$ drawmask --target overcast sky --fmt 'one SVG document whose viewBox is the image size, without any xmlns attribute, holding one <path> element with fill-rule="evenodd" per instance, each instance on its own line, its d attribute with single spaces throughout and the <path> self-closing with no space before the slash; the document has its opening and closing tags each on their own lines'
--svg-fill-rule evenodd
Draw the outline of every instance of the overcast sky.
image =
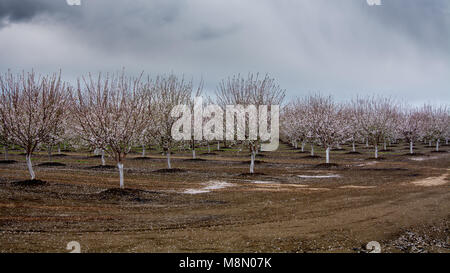
<svg viewBox="0 0 450 273">
<path fill-rule="evenodd" d="M 143 70 L 151 75 L 174 72 L 198 81 L 203 77 L 207 91 L 213 91 L 220 80 L 234 74 L 253 72 L 268 73 L 277 80 L 282 88 L 286 89 L 289 97 L 299 96 L 318 91 L 343 100 L 358 94 L 385 94 L 416 104 L 426 102 L 450 104 L 450 0 L 382 0 L 382 6 L 369 6 L 365 0 L 132 0 L 82 0 L 81 6 L 68 6 L 65 0 L 0 0 L 0 71 L 5 72 L 9 67 L 15 71 L 32 69 L 45 73 L 62 69 L 64 78 L 72 81 L 82 73 L 104 71 L 113 72 L 125 67 L 128 73 L 137 73 Z"/>
</svg>

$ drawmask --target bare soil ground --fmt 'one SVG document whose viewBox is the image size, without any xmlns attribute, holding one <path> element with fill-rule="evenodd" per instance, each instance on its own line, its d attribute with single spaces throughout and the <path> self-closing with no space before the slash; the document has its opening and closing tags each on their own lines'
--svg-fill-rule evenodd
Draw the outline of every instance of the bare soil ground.
<svg viewBox="0 0 450 273">
<path fill-rule="evenodd" d="M 221 151 L 211 150 L 211 154 L 203 155 L 198 151 L 198 157 L 206 160 L 191 160 L 189 151 L 173 154 L 172 166 L 178 171 L 167 171 L 165 157 L 153 150 L 143 160 L 138 153 L 131 154 L 125 162 L 125 190 L 118 190 L 118 172 L 112 161 L 108 160 L 109 167 L 99 167 L 100 159 L 90 155 L 65 151 L 65 157 L 54 157 L 52 162 L 62 164 L 40 164 L 50 161 L 45 153 L 34 155 L 33 162 L 38 180 L 30 183 L 24 156 L 11 153 L 8 159 L 18 161 L 0 165 L 0 252 L 66 252 L 66 244 L 71 241 L 80 241 L 82 252 L 364 252 L 366 242 L 379 241 L 383 252 L 450 252 L 449 230 L 450 214 L 450 153 L 430 153 L 434 149 L 421 145 L 415 156 L 405 155 L 402 144 L 389 148 L 389 152 L 379 151 L 384 160 L 372 160 L 372 150 L 360 145 L 357 149 L 360 154 L 348 154 L 351 148 L 343 145 L 343 150 L 331 152 L 332 165 L 323 165 L 325 153 L 316 147 L 317 158 L 308 158 L 305 154 L 283 145 L 278 151 L 257 156 L 256 175 L 247 175 L 249 154 L 231 149 Z"/>
</svg>

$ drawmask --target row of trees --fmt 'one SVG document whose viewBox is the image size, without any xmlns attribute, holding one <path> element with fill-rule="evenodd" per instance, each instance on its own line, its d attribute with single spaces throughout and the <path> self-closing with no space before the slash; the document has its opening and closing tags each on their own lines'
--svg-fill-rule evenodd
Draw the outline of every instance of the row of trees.
<svg viewBox="0 0 450 273">
<path fill-rule="evenodd" d="M 314 145 L 321 145 L 326 151 L 326 163 L 329 163 L 329 153 L 331 148 L 338 148 L 345 143 L 352 143 L 354 153 L 355 151 L 355 142 L 363 142 L 374 147 L 374 156 L 378 159 L 378 149 L 381 144 L 386 149 L 387 144 L 395 142 L 402 138 L 410 144 L 410 154 L 414 153 L 413 148 L 415 143 L 423 141 L 436 143 L 436 151 L 439 151 L 440 141 L 445 140 L 447 144 L 450 133 L 450 126 L 449 109 L 445 106 L 435 107 L 431 105 L 425 105 L 421 107 L 413 107 L 400 104 L 389 98 L 379 97 L 357 98 L 347 103 L 337 103 L 329 96 L 324 96 L 315 94 L 301 99 L 297 99 L 287 104 L 282 114 L 282 130 L 284 138 L 296 148 L 300 142 L 303 150 L 305 143 L 311 143 L 312 147 L 311 151 L 314 156 Z"/>
<path fill-rule="evenodd" d="M 170 152 L 175 148 L 189 144 L 195 159 L 196 132 L 189 130 L 191 141 L 174 140 L 172 130 L 179 117 L 173 115 L 173 108 L 178 105 L 186 105 L 194 114 L 200 105 L 193 99 L 202 93 L 202 82 L 195 88 L 193 82 L 172 74 L 151 78 L 142 74 L 135 77 L 126 76 L 125 73 L 88 75 L 79 79 L 75 87 L 62 81 L 59 73 L 49 76 L 40 76 L 33 72 L 15 75 L 9 71 L 0 76 L 0 140 L 6 155 L 8 146 L 14 144 L 24 149 L 31 179 L 36 179 L 30 157 L 37 148 L 44 146 L 51 152 L 54 146 L 64 143 L 81 146 L 88 146 L 102 154 L 102 164 L 105 164 L 104 153 L 109 154 L 115 161 L 119 170 L 120 188 L 124 187 L 124 160 L 134 146 L 142 146 L 142 153 L 145 157 L 145 146 L 156 145 L 167 155 L 167 168 L 171 167 Z M 440 141 L 449 138 L 449 114 L 447 108 L 427 106 L 421 108 L 401 107 L 388 98 L 359 98 L 349 103 L 337 103 L 330 97 L 314 95 L 299 99 L 295 99 L 283 106 L 281 116 L 281 136 L 296 147 L 300 142 L 303 150 L 306 143 L 310 143 L 314 155 L 314 145 L 322 145 L 326 151 L 326 162 L 329 163 L 330 149 L 345 143 L 364 140 L 375 146 L 375 157 L 378 157 L 378 145 L 402 138 L 411 143 L 411 154 L 413 143 L 421 140 L 436 141 L 438 150 Z M 215 98 L 208 98 L 205 102 L 217 104 L 223 113 L 227 105 L 240 105 L 249 109 L 263 105 L 283 105 L 285 93 L 269 75 L 249 74 L 248 76 L 236 75 L 220 82 L 215 93 Z M 264 142 L 259 133 L 256 138 L 249 139 L 249 130 L 238 125 L 234 134 L 244 134 L 248 140 L 238 141 L 226 140 L 226 144 L 247 147 L 250 153 L 250 173 L 254 172 L 255 157 Z M 199 122 L 207 124 L 214 117 L 206 110 Z M 227 127 L 216 124 L 208 129 L 223 131 Z M 248 114 L 243 117 L 248 122 L 252 115 Z"/>
<path fill-rule="evenodd" d="M 36 149 L 43 146 L 47 147 L 50 153 L 55 145 L 70 142 L 74 145 L 89 147 L 102 155 L 102 164 L 105 164 L 104 156 L 105 152 L 114 159 L 119 170 L 120 188 L 124 188 L 123 163 L 133 146 L 142 145 L 145 157 L 145 146 L 156 145 L 167 155 L 167 166 L 171 169 L 170 155 L 175 146 L 186 145 L 181 141 L 176 141 L 172 136 L 172 128 L 178 117 L 173 115 L 172 111 L 176 105 L 186 105 L 195 111 L 194 98 L 202 93 L 202 83 L 195 90 L 193 82 L 174 75 L 160 75 L 155 78 L 145 77 L 142 74 L 136 77 L 126 76 L 124 72 L 111 75 L 107 74 L 94 76 L 90 74 L 78 80 L 75 87 L 62 81 L 60 73 L 49 76 L 39 76 L 33 72 L 16 75 L 9 71 L 0 76 L 0 139 L 6 154 L 9 146 L 14 144 L 24 148 L 31 179 L 35 179 L 31 158 Z M 239 75 L 226 79 L 219 85 L 217 93 L 217 103 L 224 107 L 228 104 L 254 105 L 281 104 L 284 97 L 284 91 L 267 75 L 250 74 L 247 78 Z M 260 139 L 242 142 L 251 150 L 251 158 L 250 171 L 254 172 L 254 161 Z M 191 148 L 195 159 L 195 138 L 191 134 Z M 207 122 L 211 116 L 206 116 L 200 122 Z M 211 97 L 208 102 L 213 103 Z"/>
</svg>

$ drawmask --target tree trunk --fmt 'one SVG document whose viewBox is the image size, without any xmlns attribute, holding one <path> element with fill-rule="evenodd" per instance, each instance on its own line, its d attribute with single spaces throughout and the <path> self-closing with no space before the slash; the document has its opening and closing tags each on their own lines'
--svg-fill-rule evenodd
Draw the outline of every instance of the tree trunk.
<svg viewBox="0 0 450 273">
<path fill-rule="evenodd" d="M 298 149 L 298 142 L 296 140 L 294 145 L 295 149 Z"/>
<path fill-rule="evenodd" d="M 220 150 L 220 143 L 221 142 L 217 141 L 217 150 Z"/>
<path fill-rule="evenodd" d="M 58 147 L 58 153 L 60 156 L 61 152 L 61 145 L 59 142 Z"/>
<path fill-rule="evenodd" d="M 366 147 L 369 147 L 368 137 L 366 140 Z"/>
<path fill-rule="evenodd" d="M 386 143 L 387 142 L 384 142 L 384 146 L 383 147 L 385 151 L 387 150 Z"/>
<path fill-rule="evenodd" d="M 250 171 L 251 175 L 252 174 L 254 173 L 254 166 L 255 162 L 254 164 L 255 158 L 255 154 L 253 150 L 252 149 L 251 156 Z"/>
<path fill-rule="evenodd" d="M 437 139 L 436 144 L 436 152 L 439 152 L 439 147 L 440 139 Z"/>
<path fill-rule="evenodd" d="M 169 169 L 173 168 L 171 166 L 170 155 L 170 151 L 167 151 L 167 159 L 168 169 Z"/>
<path fill-rule="evenodd" d="M 208 153 L 212 152 L 210 150 L 210 145 L 208 141 L 207 143 Z"/>
<path fill-rule="evenodd" d="M 375 145 L 375 159 L 378 159 L 378 145 Z"/>
<path fill-rule="evenodd" d="M 142 157 L 145 157 L 146 155 L 146 151 L 145 144 L 143 144 L 142 147 Z"/>
<path fill-rule="evenodd" d="M 329 163 L 330 159 L 329 161 L 330 157 L 330 147 L 327 147 L 326 150 L 326 163 L 329 164 L 330 162 Z"/>
<path fill-rule="evenodd" d="M 356 152 L 355 145 L 355 141 L 353 141 L 352 144 L 352 151 L 355 152 Z"/>
<path fill-rule="evenodd" d="M 26 156 L 26 160 L 28 168 L 31 178 L 31 180 L 34 180 L 35 178 L 35 174 L 33 170 L 31 159 L 31 154 L 27 154 Z"/>
<path fill-rule="evenodd" d="M 432 145 L 432 141 L 430 139 L 429 143 L 429 147 L 433 146 Z"/>
<path fill-rule="evenodd" d="M 303 141 L 301 147 L 301 152 L 304 152 L 305 143 Z"/>
<path fill-rule="evenodd" d="M 413 154 L 413 141 L 410 141 L 410 154 Z"/>
<path fill-rule="evenodd" d="M 102 166 L 105 166 L 106 164 L 104 156 L 104 151 L 102 148 L 101 153 L 101 158 Z"/>
<path fill-rule="evenodd" d="M 4 147 L 4 159 L 7 160 L 8 160 L 8 147 L 6 144 Z"/>
<path fill-rule="evenodd" d="M 311 144 L 311 156 L 314 156 L 314 146 L 315 145 Z"/>
<path fill-rule="evenodd" d="M 120 161 L 117 165 L 119 170 L 120 186 L 121 189 L 125 188 L 124 187 L 124 178 L 123 165 Z"/>
</svg>

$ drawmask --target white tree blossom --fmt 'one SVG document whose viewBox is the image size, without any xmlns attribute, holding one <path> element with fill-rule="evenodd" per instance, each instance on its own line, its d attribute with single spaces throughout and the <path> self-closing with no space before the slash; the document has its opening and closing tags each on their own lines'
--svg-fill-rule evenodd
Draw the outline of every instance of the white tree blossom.
<svg viewBox="0 0 450 273">
<path fill-rule="evenodd" d="M 308 97 L 307 102 L 308 119 L 309 119 L 311 131 L 317 140 L 324 148 L 326 152 L 326 164 L 330 163 L 330 152 L 331 148 L 336 146 L 346 140 L 350 126 L 350 124 L 346 122 L 344 108 L 340 105 L 334 102 L 332 98 L 319 95 L 313 95 Z"/>
<path fill-rule="evenodd" d="M 27 164 L 31 179 L 34 180 L 35 176 L 31 161 L 31 155 L 39 145 L 49 141 L 53 134 L 57 134 L 54 129 L 56 124 L 60 123 L 66 109 L 68 93 L 66 86 L 61 80 L 60 74 L 54 74 L 51 76 L 38 76 L 33 72 L 25 74 L 25 72 L 16 75 L 10 72 L 0 76 L 0 87 L 1 91 L 0 104 L 0 118 L 2 126 L 7 132 L 11 141 L 25 150 Z"/>
<path fill-rule="evenodd" d="M 183 78 L 180 78 L 173 74 L 169 75 L 162 75 L 158 76 L 151 90 L 153 100 L 152 107 L 152 112 L 155 114 L 150 121 L 149 131 L 148 132 L 154 140 L 163 150 L 167 157 L 167 165 L 168 169 L 172 169 L 171 160 L 171 151 L 178 142 L 172 136 L 172 128 L 178 117 L 172 116 L 172 111 L 176 105 L 189 105 L 193 87 L 192 81 L 187 81 Z M 188 134 L 191 134 L 190 129 Z"/>
<path fill-rule="evenodd" d="M 259 106 L 267 105 L 269 108 L 272 105 L 279 107 L 283 102 L 285 95 L 285 90 L 280 88 L 274 79 L 266 75 L 260 79 L 259 74 L 249 74 L 246 78 L 239 74 L 222 81 L 217 88 L 216 93 L 217 105 L 226 106 L 225 112 L 231 113 L 230 109 L 234 107 L 235 110 L 240 113 L 245 120 L 242 127 L 237 124 L 235 133 L 236 137 L 240 134 L 245 136 L 245 140 L 239 142 L 248 147 L 251 155 L 250 166 L 250 174 L 254 173 L 255 157 L 258 150 L 262 142 L 260 137 L 254 127 L 257 126 L 258 114 L 261 118 L 261 113 L 258 113 Z M 234 120 L 234 116 L 227 116 L 228 121 Z M 270 116 L 267 116 L 267 121 L 270 125 Z M 245 124 L 249 125 L 247 130 Z M 227 135 L 230 133 L 227 129 Z"/>
<path fill-rule="evenodd" d="M 123 73 L 111 76 L 107 75 L 104 78 L 100 73 L 96 80 L 89 74 L 88 78 L 83 78 L 84 86 L 78 81 L 77 93 L 72 109 L 73 116 L 79 136 L 94 147 L 99 147 L 107 151 L 115 161 L 119 170 L 120 184 L 120 188 L 124 188 L 124 183 L 123 162 L 130 150 L 133 144 L 137 142 L 142 134 L 143 130 L 148 127 L 152 113 L 150 110 L 151 99 L 149 91 L 149 82 L 144 83 L 141 76 L 134 78 L 128 77 Z"/>
<path fill-rule="evenodd" d="M 386 137 L 396 124 L 398 116 L 397 111 L 397 107 L 390 98 L 377 98 L 371 97 L 373 98 L 359 98 L 353 101 L 354 112 L 356 119 L 366 138 L 375 148 L 375 158 L 378 158 L 378 147 L 379 143 L 384 142 Z"/>
</svg>

